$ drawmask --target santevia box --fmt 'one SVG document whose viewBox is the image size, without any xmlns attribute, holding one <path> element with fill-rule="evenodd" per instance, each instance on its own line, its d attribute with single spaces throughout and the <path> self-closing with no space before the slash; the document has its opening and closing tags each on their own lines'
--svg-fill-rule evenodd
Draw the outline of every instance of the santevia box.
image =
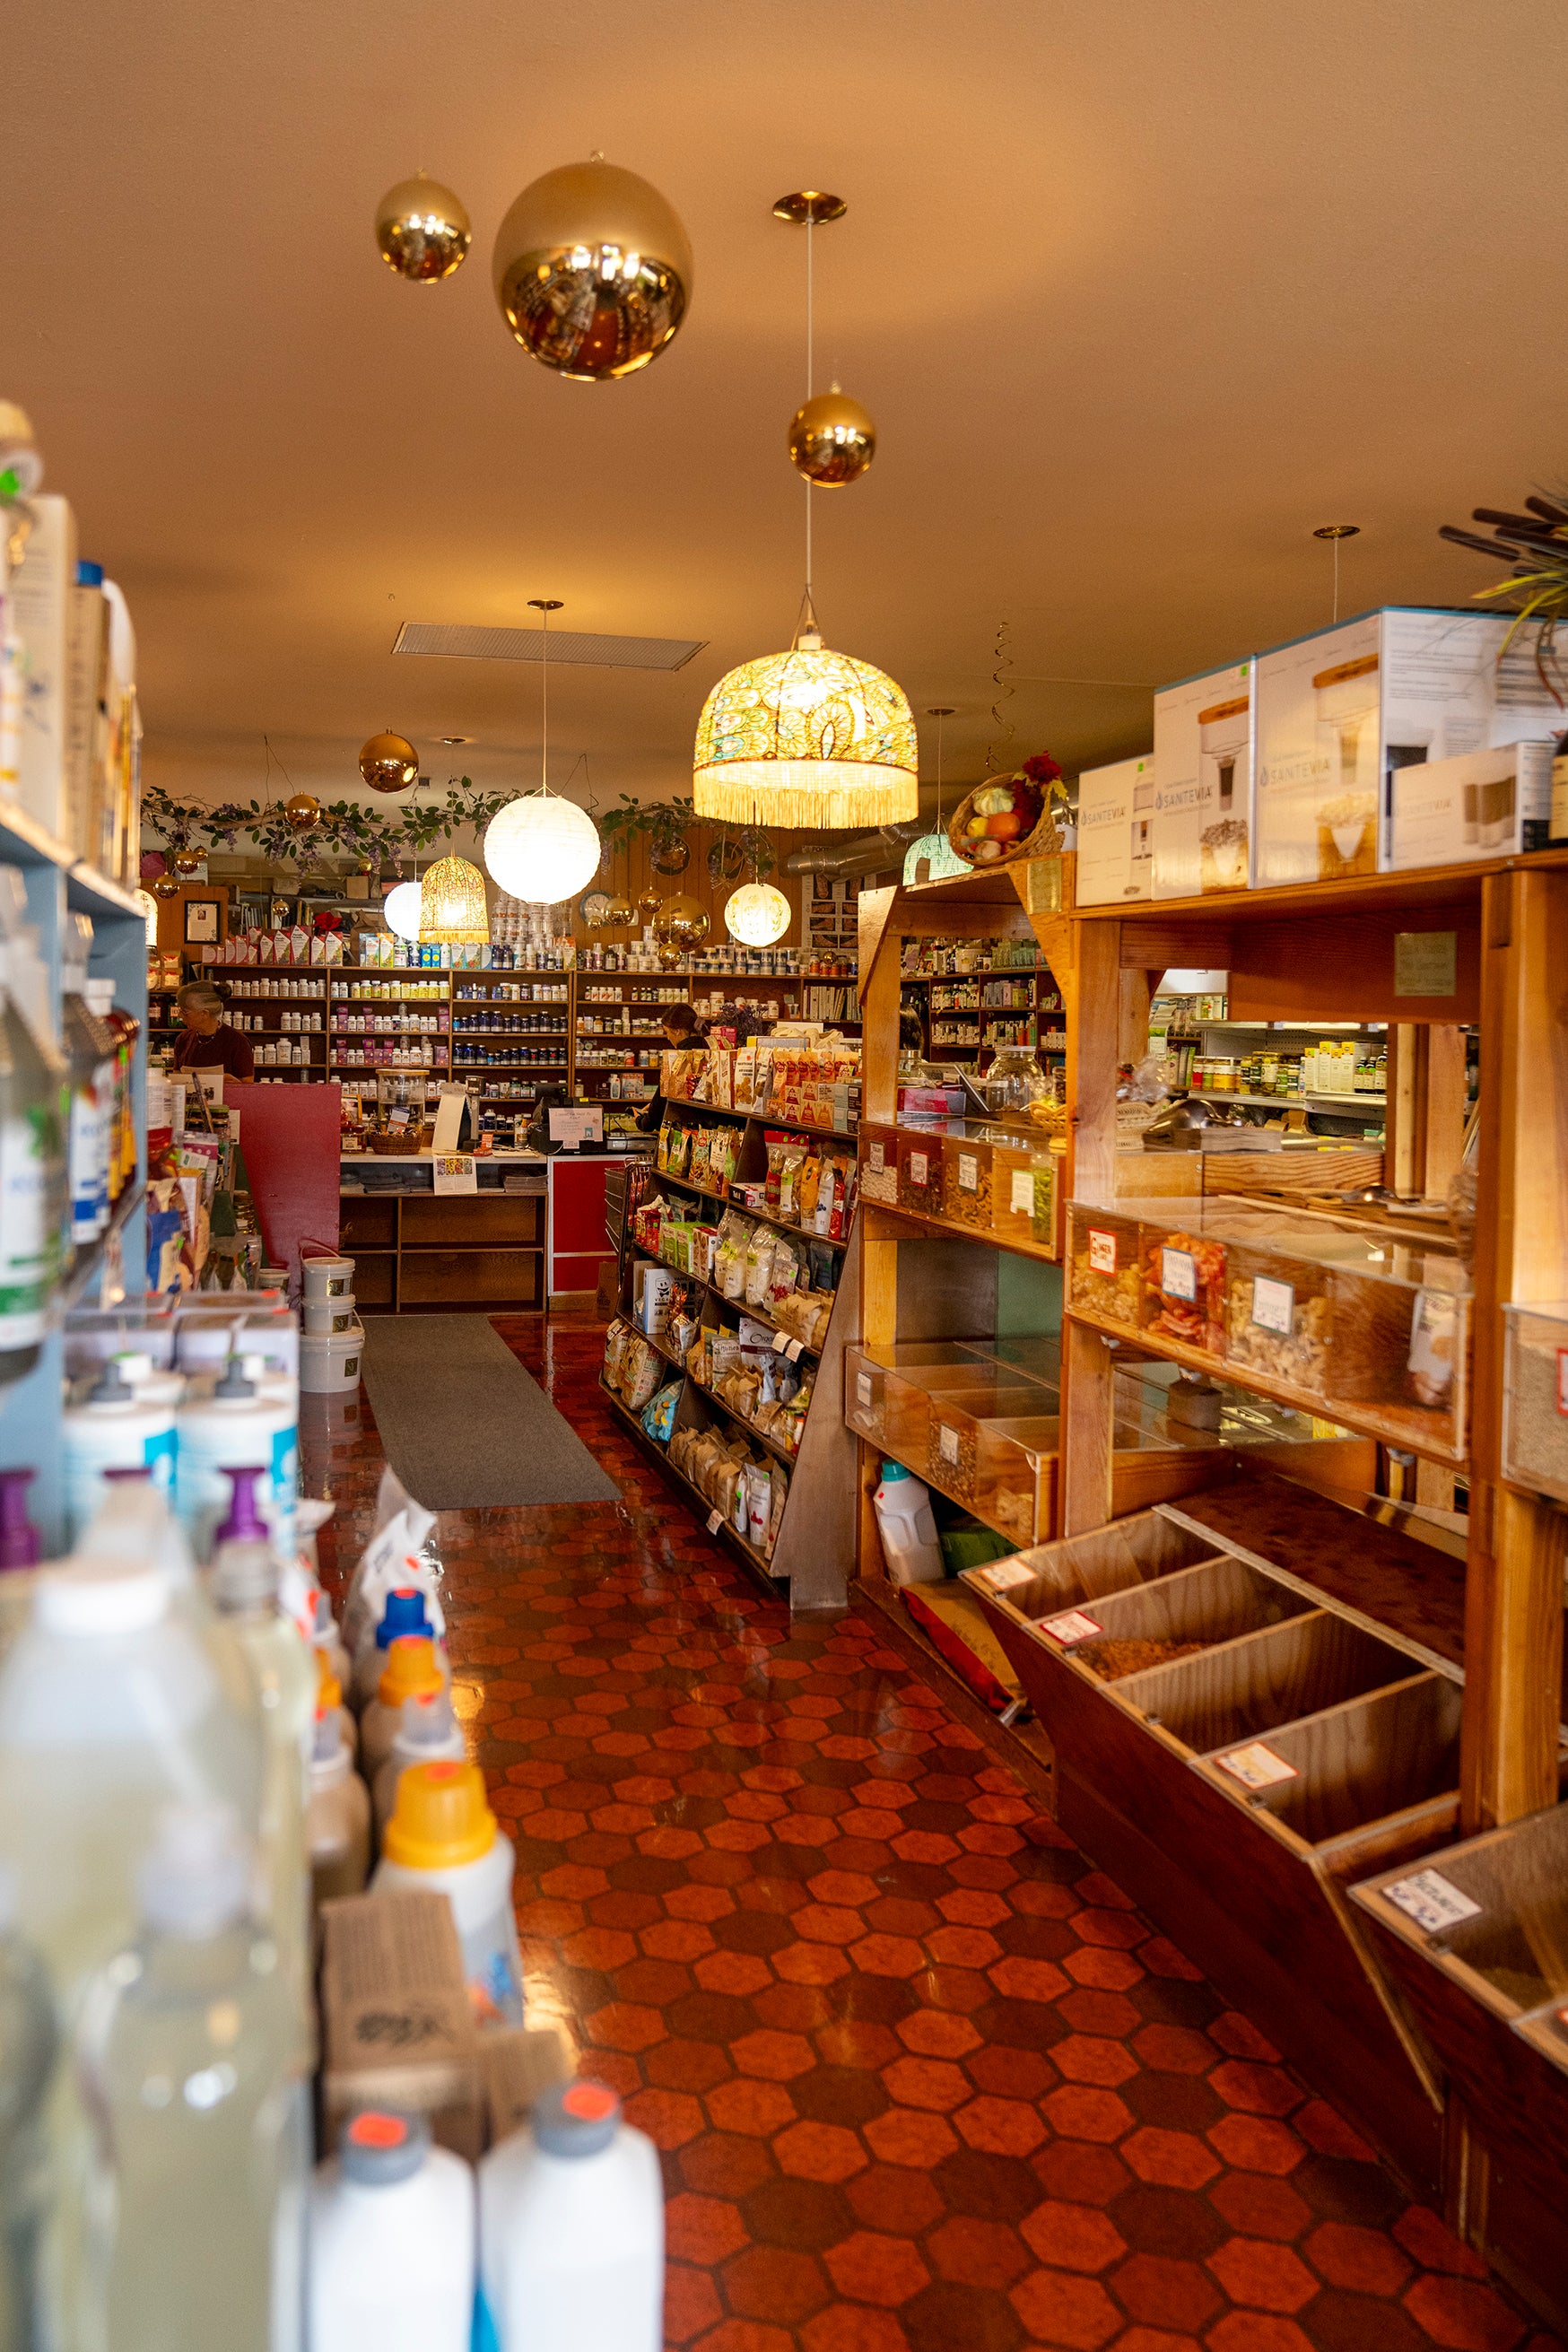
<svg viewBox="0 0 1568 2352">
<path fill-rule="evenodd" d="M 61 495 L 39 494 L 30 500 L 32 523 L 20 564 L 11 577 L 5 616 L 23 647 L 17 796 L 24 810 L 57 839 L 68 838 L 67 777 L 71 610 L 78 569 L 75 520 L 69 504 Z"/>
<path fill-rule="evenodd" d="M 1187 898 L 1246 888 L 1250 877 L 1254 759 L 1253 663 L 1245 661 L 1161 688 L 1154 697 L 1154 798 L 1152 895 L 1155 898 Z"/>
<path fill-rule="evenodd" d="M 1394 772 L 1560 731 L 1561 709 L 1539 672 L 1540 625 L 1521 625 L 1503 656 L 1510 615 L 1397 606 L 1372 613 L 1262 655 L 1257 664 L 1257 759 L 1255 883 L 1264 887 L 1342 878 L 1390 866 Z"/>
<path fill-rule="evenodd" d="M 1079 777 L 1077 901 L 1079 905 L 1097 905 L 1147 898 L 1151 896 L 1154 781 L 1152 754 L 1084 772 Z"/>
<path fill-rule="evenodd" d="M 1392 769 L 1389 779 L 1392 803 L 1387 865 L 1392 871 L 1515 856 L 1544 845 L 1549 834 L 1554 746 L 1548 740 L 1526 740 L 1507 746 Z"/>
</svg>

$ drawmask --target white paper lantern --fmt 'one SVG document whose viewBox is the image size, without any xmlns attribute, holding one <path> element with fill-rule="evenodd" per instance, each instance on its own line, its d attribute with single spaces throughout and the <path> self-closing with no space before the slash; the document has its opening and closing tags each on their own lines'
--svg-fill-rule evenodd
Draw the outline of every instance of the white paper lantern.
<svg viewBox="0 0 1568 2352">
<path fill-rule="evenodd" d="M 422 892 L 418 882 L 405 882 L 397 885 L 387 894 L 384 902 L 384 913 L 389 927 L 396 937 L 411 943 L 418 940 Z"/>
<path fill-rule="evenodd" d="M 139 888 L 134 893 L 135 902 L 144 919 L 147 947 L 156 949 L 158 942 L 159 901 L 146 888 Z"/>
<path fill-rule="evenodd" d="M 573 801 L 542 790 L 510 802 L 491 821 L 483 838 L 483 858 L 489 875 L 499 887 L 529 904 L 555 904 L 576 896 L 598 871 L 602 852 L 598 831 L 587 812 Z"/>
<path fill-rule="evenodd" d="M 727 900 L 723 911 L 726 927 L 732 937 L 746 946 L 763 947 L 773 944 L 787 932 L 792 918 L 790 903 L 784 894 L 770 885 L 755 882 L 740 887 Z"/>
</svg>

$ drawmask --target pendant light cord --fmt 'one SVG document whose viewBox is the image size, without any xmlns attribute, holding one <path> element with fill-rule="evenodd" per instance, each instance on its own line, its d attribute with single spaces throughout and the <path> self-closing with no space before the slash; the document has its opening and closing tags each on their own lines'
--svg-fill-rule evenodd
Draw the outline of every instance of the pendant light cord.
<svg viewBox="0 0 1568 2352">
<path fill-rule="evenodd" d="M 806 401 L 813 396 L 814 368 L 814 219 L 809 213 L 806 220 L 807 286 L 806 352 Z M 807 478 L 805 482 L 805 586 L 808 609 L 812 604 L 813 541 L 812 483 Z"/>
<path fill-rule="evenodd" d="M 543 638 L 542 658 L 542 793 L 547 791 L 548 726 L 548 639 L 549 614 L 547 608 L 542 611 Z"/>
</svg>

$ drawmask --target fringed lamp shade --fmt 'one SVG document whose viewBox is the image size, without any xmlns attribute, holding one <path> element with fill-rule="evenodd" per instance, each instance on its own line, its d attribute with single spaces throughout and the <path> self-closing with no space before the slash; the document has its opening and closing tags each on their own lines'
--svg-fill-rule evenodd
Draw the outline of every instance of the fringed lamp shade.
<svg viewBox="0 0 1568 2352">
<path fill-rule="evenodd" d="M 787 932 L 792 918 L 791 905 L 785 895 L 771 885 L 753 882 L 742 886 L 731 895 L 722 911 L 726 927 L 732 937 L 745 946 L 762 947 L 772 945 Z"/>
<path fill-rule="evenodd" d="M 436 862 L 424 876 L 421 887 L 419 942 L 462 945 L 488 943 L 489 936 L 484 877 L 476 866 L 458 856 L 449 856 Z"/>
<path fill-rule="evenodd" d="M 786 829 L 871 827 L 914 817 L 918 800 L 916 730 L 909 702 L 898 685 L 869 664 L 806 642 L 790 651 L 746 662 L 721 678 L 703 706 L 693 760 L 696 816 L 737 824 L 762 824 Z"/>
</svg>

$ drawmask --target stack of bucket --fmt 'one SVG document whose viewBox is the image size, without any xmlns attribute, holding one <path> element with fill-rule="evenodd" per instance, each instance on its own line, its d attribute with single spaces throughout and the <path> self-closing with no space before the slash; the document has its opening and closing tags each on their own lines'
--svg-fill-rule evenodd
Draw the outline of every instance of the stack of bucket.
<svg viewBox="0 0 1568 2352">
<path fill-rule="evenodd" d="M 302 1330 L 300 1346 L 300 1385 L 302 1391 L 311 1394 L 344 1394 L 358 1390 L 363 1336 L 353 1288 L 354 1260 L 347 1255 L 300 1256 L 303 1282 Z"/>
</svg>

